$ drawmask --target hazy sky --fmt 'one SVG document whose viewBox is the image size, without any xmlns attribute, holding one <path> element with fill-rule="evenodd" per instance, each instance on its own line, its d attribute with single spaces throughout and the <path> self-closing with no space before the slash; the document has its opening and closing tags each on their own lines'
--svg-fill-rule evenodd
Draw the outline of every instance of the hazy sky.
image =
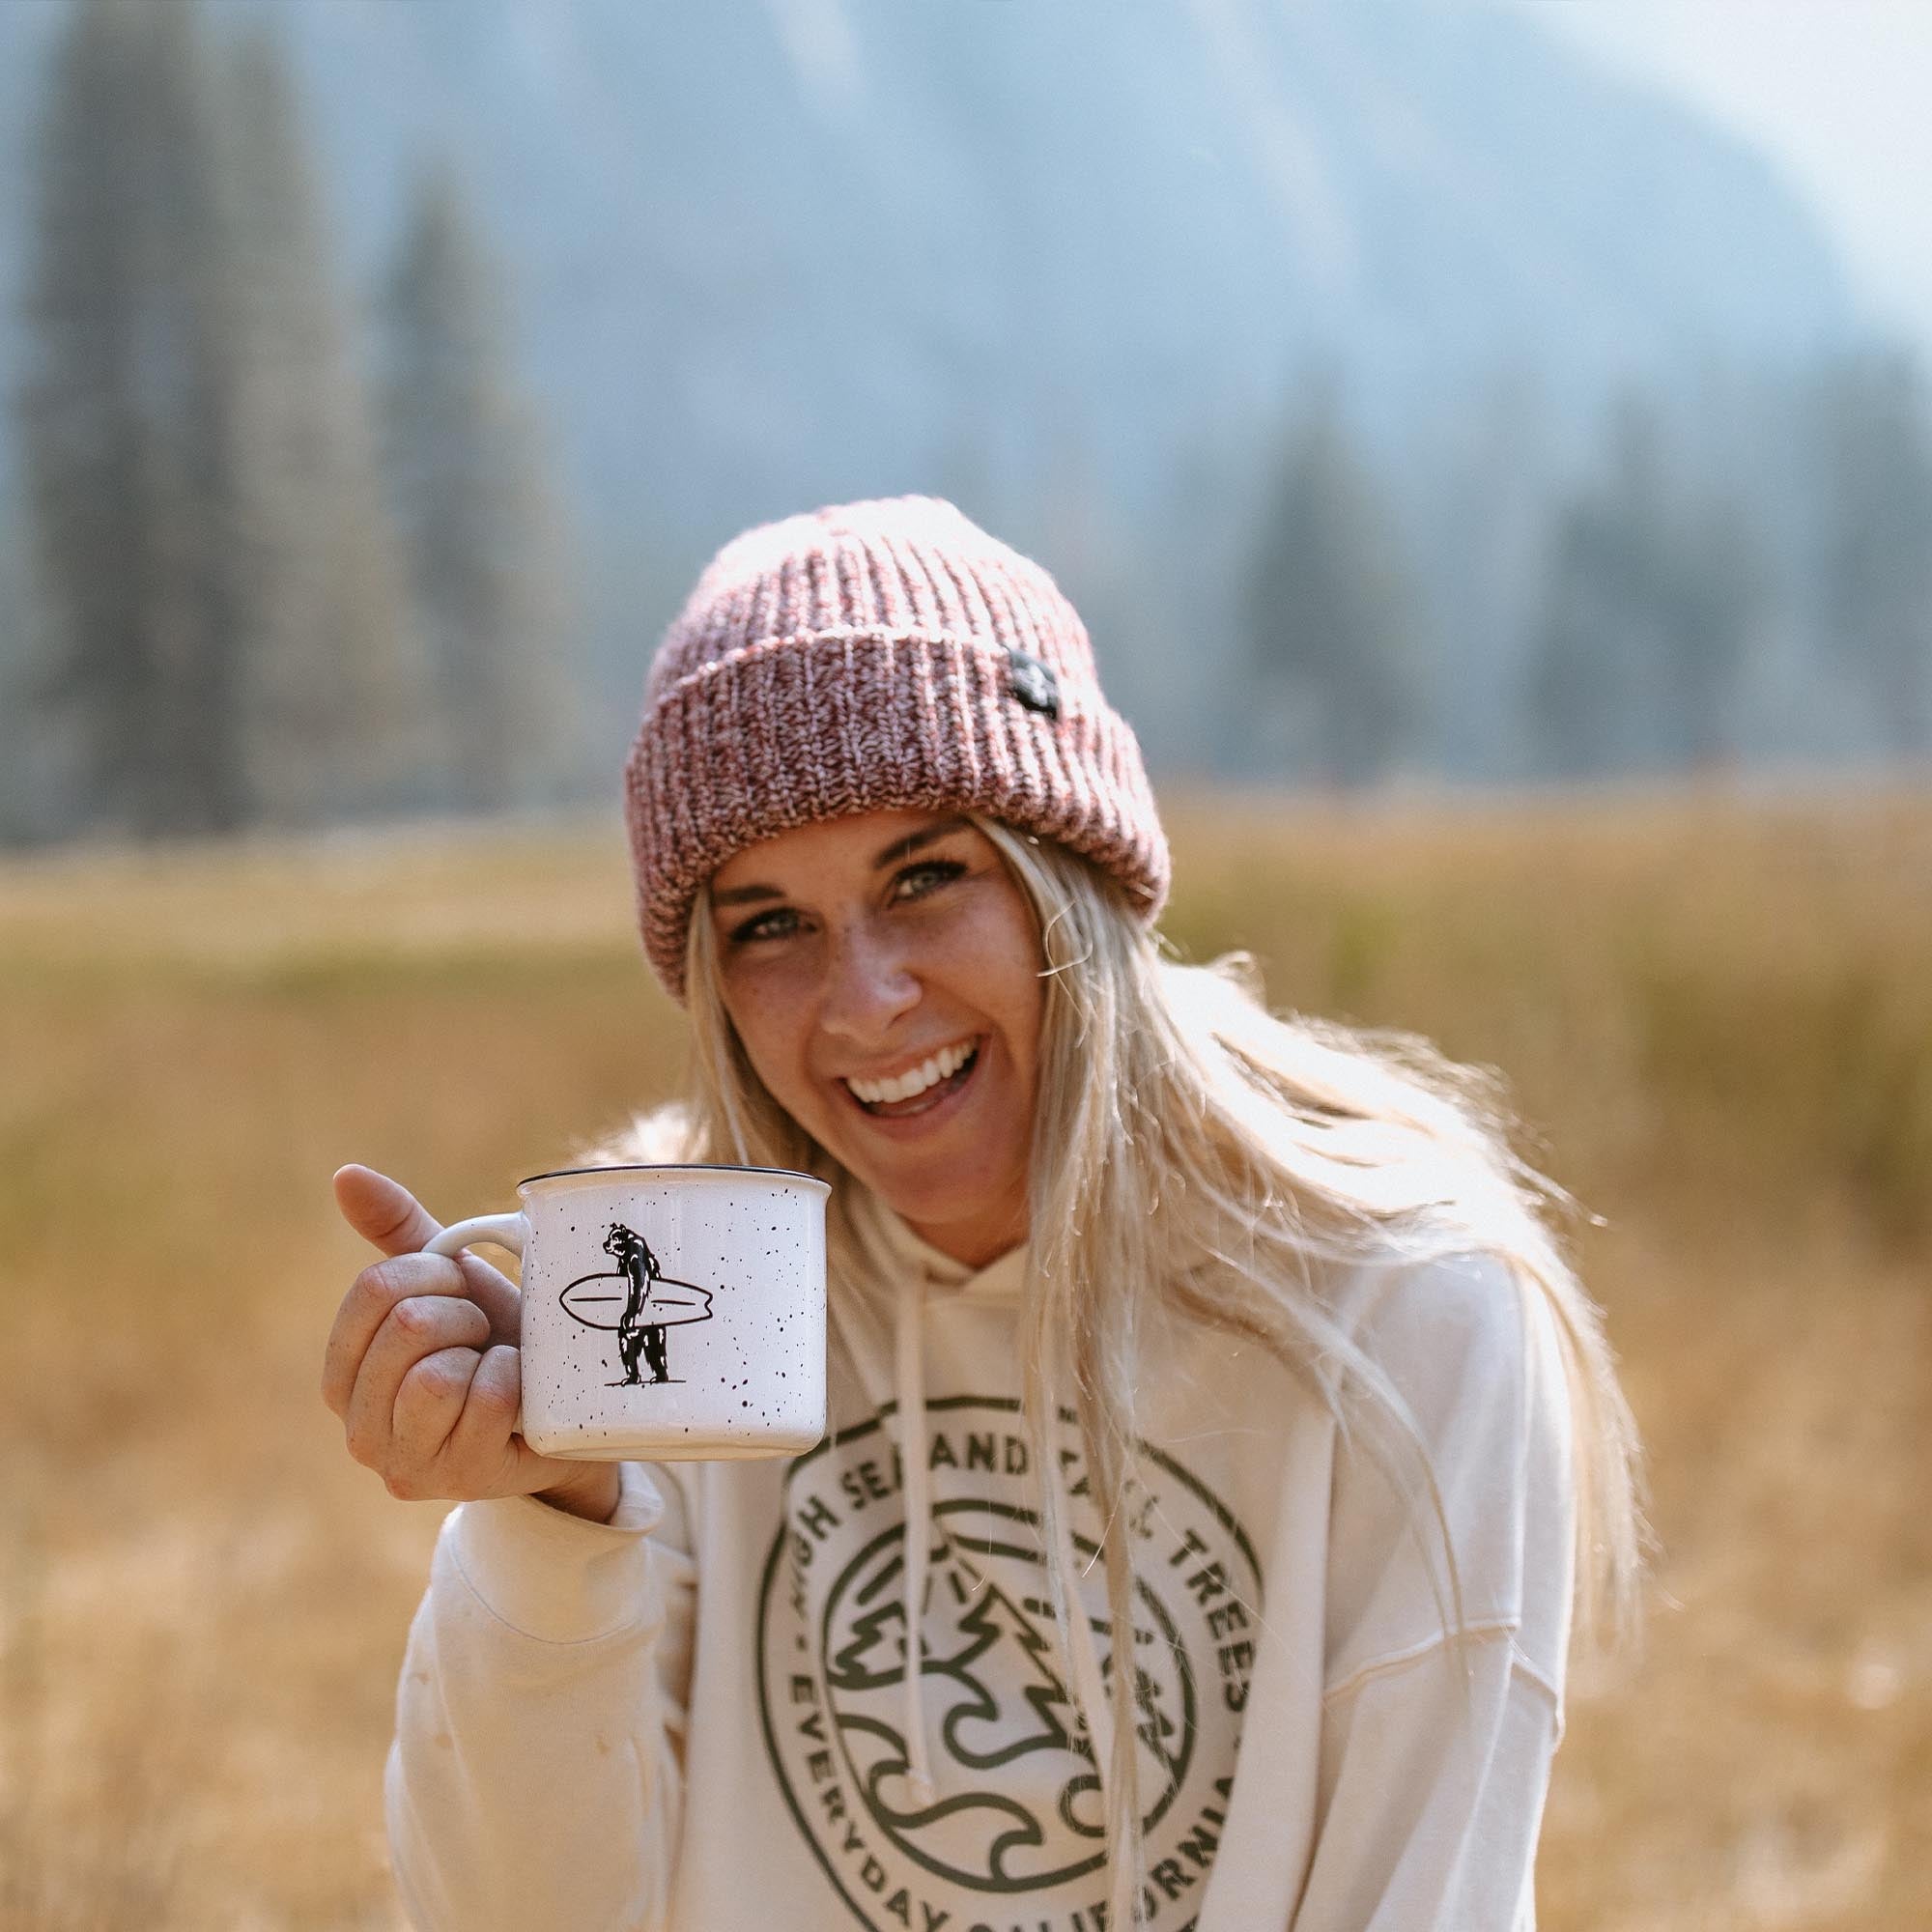
<svg viewBox="0 0 1932 1932">
<path fill-rule="evenodd" d="M 1508 0 L 1518 11 L 1566 31 L 1619 65 L 1662 82 L 1767 151 L 1825 221 L 1871 315 L 1908 333 L 1932 354 L 1932 0 Z"/>
</svg>

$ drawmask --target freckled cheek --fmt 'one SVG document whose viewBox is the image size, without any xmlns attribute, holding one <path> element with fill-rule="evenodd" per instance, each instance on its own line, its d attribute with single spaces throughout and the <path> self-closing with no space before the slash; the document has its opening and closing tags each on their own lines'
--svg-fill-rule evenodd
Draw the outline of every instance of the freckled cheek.
<svg viewBox="0 0 1932 1932">
<path fill-rule="evenodd" d="M 988 949 L 977 953 L 963 953 L 954 960 L 950 982 L 996 1027 L 1016 1077 L 1028 1088 L 1036 1078 L 1039 1030 L 1044 1010 L 1044 991 L 1028 957 L 1006 949 Z"/>
<path fill-rule="evenodd" d="M 806 1010 L 798 997 L 763 975 L 756 985 L 726 985 L 725 1008 L 754 1070 L 774 1096 L 790 1110 L 801 1094 L 810 1093 L 804 1071 L 807 1027 L 802 1016 Z"/>
</svg>

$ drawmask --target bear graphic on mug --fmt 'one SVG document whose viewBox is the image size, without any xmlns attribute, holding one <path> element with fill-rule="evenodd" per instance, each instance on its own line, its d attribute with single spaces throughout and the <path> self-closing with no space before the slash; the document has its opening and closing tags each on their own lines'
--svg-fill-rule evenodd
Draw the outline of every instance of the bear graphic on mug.
<svg viewBox="0 0 1932 1932">
<path fill-rule="evenodd" d="M 628 1285 L 627 1293 L 578 1293 L 580 1289 L 616 1279 L 611 1275 L 583 1276 L 566 1286 L 558 1297 L 566 1313 L 585 1326 L 615 1330 L 625 1374 L 616 1386 L 669 1383 L 666 1329 L 712 1319 L 712 1293 L 696 1285 L 667 1277 L 644 1236 L 622 1223 L 611 1223 L 601 1245 L 617 1263 Z M 622 1299 L 623 1309 L 615 1323 L 585 1312 L 587 1304 L 612 1302 Z M 640 1356 L 650 1371 L 648 1378 L 638 1374 Z"/>
</svg>

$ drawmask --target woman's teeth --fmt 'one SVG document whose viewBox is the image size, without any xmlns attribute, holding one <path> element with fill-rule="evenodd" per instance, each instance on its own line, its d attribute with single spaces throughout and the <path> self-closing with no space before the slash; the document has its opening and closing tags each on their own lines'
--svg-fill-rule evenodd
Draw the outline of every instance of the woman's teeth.
<svg viewBox="0 0 1932 1932">
<path fill-rule="evenodd" d="M 977 1049 L 973 1041 L 963 1041 L 943 1049 L 919 1065 L 895 1078 L 879 1081 L 849 1079 L 845 1083 L 856 1098 L 866 1105 L 874 1107 L 908 1100 L 921 1094 L 957 1072 L 971 1061 Z"/>
</svg>

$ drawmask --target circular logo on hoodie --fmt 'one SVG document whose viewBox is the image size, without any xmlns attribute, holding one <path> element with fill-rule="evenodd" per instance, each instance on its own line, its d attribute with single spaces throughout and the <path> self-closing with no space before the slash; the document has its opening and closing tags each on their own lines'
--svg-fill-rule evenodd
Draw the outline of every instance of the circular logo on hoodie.
<svg viewBox="0 0 1932 1932">
<path fill-rule="evenodd" d="M 1069 1932 L 1098 1932 L 1108 1892 L 1101 1792 L 1092 1741 L 1052 1611 L 1029 1449 L 1017 1404 L 1009 1398 L 956 1397 L 927 1404 L 925 1455 L 931 1502 L 917 1712 L 934 1788 L 921 1794 L 911 1780 L 902 1473 L 892 1424 L 882 1415 L 831 1438 L 788 1468 L 784 1519 L 766 1564 L 760 1599 L 760 1702 L 767 1746 L 795 1819 L 859 1924 L 968 1931 L 997 1921 L 999 1896 L 1024 1893 L 1030 1918 L 1057 1907 Z M 1128 1507 L 1136 1582 L 1131 1647 L 1150 1922 L 1180 1925 L 1193 1916 L 1224 1821 L 1261 1617 L 1260 1570 L 1243 1530 L 1208 1489 L 1171 1456 L 1142 1445 L 1142 1490 Z M 1061 1451 L 1083 1608 L 1108 1693 L 1124 1660 L 1107 1616 L 1097 1530 L 1075 1426 L 1063 1418 Z"/>
</svg>

